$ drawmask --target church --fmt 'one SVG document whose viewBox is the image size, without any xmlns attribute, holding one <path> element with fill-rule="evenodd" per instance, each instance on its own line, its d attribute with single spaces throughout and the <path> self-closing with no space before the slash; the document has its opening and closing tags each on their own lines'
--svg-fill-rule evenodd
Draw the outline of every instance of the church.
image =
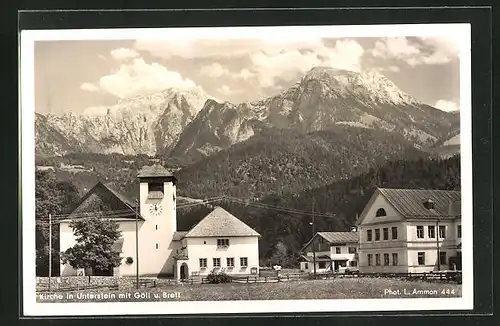
<svg viewBox="0 0 500 326">
<path fill-rule="evenodd" d="M 103 183 L 99 182 L 82 197 L 76 207 L 66 219 L 60 221 L 59 238 L 61 252 L 75 245 L 75 238 L 70 223 L 73 219 L 95 213 L 114 220 L 118 223 L 122 236 L 115 244 L 115 249 L 121 252 L 121 265 L 111 270 L 103 271 L 78 270 L 67 264 L 61 264 L 61 276 L 89 275 L 124 276 L 136 276 L 138 266 L 139 275 L 143 277 L 173 277 L 177 279 L 184 279 L 194 276 L 203 276 L 213 272 L 223 272 L 229 275 L 245 275 L 258 274 L 259 264 L 258 242 L 261 235 L 221 207 L 217 207 L 189 230 L 177 231 L 176 196 L 176 186 L 177 180 L 173 174 L 160 165 L 144 166 L 139 172 L 139 202 L 132 201 Z M 136 242 L 138 251 L 136 255 Z"/>
</svg>

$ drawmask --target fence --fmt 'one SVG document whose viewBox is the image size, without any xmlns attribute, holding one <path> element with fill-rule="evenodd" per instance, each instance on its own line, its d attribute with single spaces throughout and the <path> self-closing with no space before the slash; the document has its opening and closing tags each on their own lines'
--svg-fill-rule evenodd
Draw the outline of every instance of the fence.
<svg viewBox="0 0 500 326">
<path fill-rule="evenodd" d="M 230 277 L 230 283 L 272 283 L 305 280 L 321 280 L 339 278 L 386 278 L 427 281 L 450 282 L 462 284 L 462 274 L 459 270 L 452 272 L 405 273 L 319 273 L 315 275 L 304 273 L 291 273 L 279 275 L 274 275 L 264 276 L 260 275 L 234 276 Z M 68 277 L 64 278 L 55 278 L 51 284 L 51 291 L 61 292 L 68 291 L 75 291 L 95 289 L 107 290 L 130 289 L 137 288 L 136 280 L 131 278 L 99 277 Z M 139 288 L 152 288 L 179 285 L 210 284 L 207 278 L 199 276 L 195 276 L 188 279 L 182 280 L 153 278 L 139 279 Z M 48 291 L 48 281 L 37 281 L 37 292 L 44 292 Z"/>
</svg>

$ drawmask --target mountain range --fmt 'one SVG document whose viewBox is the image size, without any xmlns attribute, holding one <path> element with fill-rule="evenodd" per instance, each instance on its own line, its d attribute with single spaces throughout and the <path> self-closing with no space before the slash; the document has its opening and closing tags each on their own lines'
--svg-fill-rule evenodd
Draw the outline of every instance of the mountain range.
<svg viewBox="0 0 500 326">
<path fill-rule="evenodd" d="M 460 115 L 442 111 L 421 102 L 402 91 L 390 80 L 376 72 L 359 73 L 332 68 L 316 67 L 307 72 L 296 84 L 276 95 L 257 101 L 236 104 L 216 101 L 199 89 L 182 90 L 171 88 L 158 93 L 142 95 L 124 99 L 112 106 L 91 108 L 82 114 L 69 113 L 61 116 L 36 114 L 36 155 L 41 156 L 59 156 L 72 152 L 95 153 L 119 153 L 127 155 L 146 154 L 152 156 L 181 158 L 189 162 L 194 162 L 237 144 L 272 128 L 293 130 L 305 134 L 325 130 L 345 130 L 345 127 L 361 128 L 401 135 L 418 149 L 428 150 L 452 144 L 458 139 Z"/>
</svg>

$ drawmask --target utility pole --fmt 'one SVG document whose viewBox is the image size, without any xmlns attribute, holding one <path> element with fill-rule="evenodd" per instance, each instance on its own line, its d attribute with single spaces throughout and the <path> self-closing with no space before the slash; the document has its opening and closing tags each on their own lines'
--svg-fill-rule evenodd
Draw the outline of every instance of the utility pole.
<svg viewBox="0 0 500 326">
<path fill-rule="evenodd" d="M 440 246 L 439 248 L 440 240 L 439 222 L 439 219 L 437 219 L 436 222 L 436 236 L 437 254 L 437 263 L 438 271 L 440 271 L 441 270 L 440 265 L 441 265 L 440 256 Z"/>
<path fill-rule="evenodd" d="M 48 288 L 49 293 L 51 290 L 51 284 L 52 264 L 52 217 L 50 213 L 48 214 L 49 226 L 49 240 L 48 263 L 48 281 L 49 279 Z"/>
<path fill-rule="evenodd" d="M 315 203 L 313 198 L 312 207 L 312 228 L 313 238 L 312 242 L 313 248 L 313 261 L 314 277 L 316 280 L 316 256 L 315 239 L 315 228 L 314 209 L 314 205 Z"/>
<path fill-rule="evenodd" d="M 136 288 L 139 289 L 139 245 L 138 226 L 138 211 L 139 203 L 137 199 L 136 200 L 135 214 L 135 218 L 136 246 Z"/>
</svg>

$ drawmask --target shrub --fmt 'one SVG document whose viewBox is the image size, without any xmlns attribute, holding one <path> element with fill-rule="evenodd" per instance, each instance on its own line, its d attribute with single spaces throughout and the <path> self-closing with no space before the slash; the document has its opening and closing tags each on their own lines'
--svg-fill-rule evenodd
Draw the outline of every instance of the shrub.
<svg viewBox="0 0 500 326">
<path fill-rule="evenodd" d="M 231 277 L 228 275 L 224 273 L 215 273 L 212 271 L 207 277 L 207 282 L 210 284 L 231 283 Z"/>
</svg>

